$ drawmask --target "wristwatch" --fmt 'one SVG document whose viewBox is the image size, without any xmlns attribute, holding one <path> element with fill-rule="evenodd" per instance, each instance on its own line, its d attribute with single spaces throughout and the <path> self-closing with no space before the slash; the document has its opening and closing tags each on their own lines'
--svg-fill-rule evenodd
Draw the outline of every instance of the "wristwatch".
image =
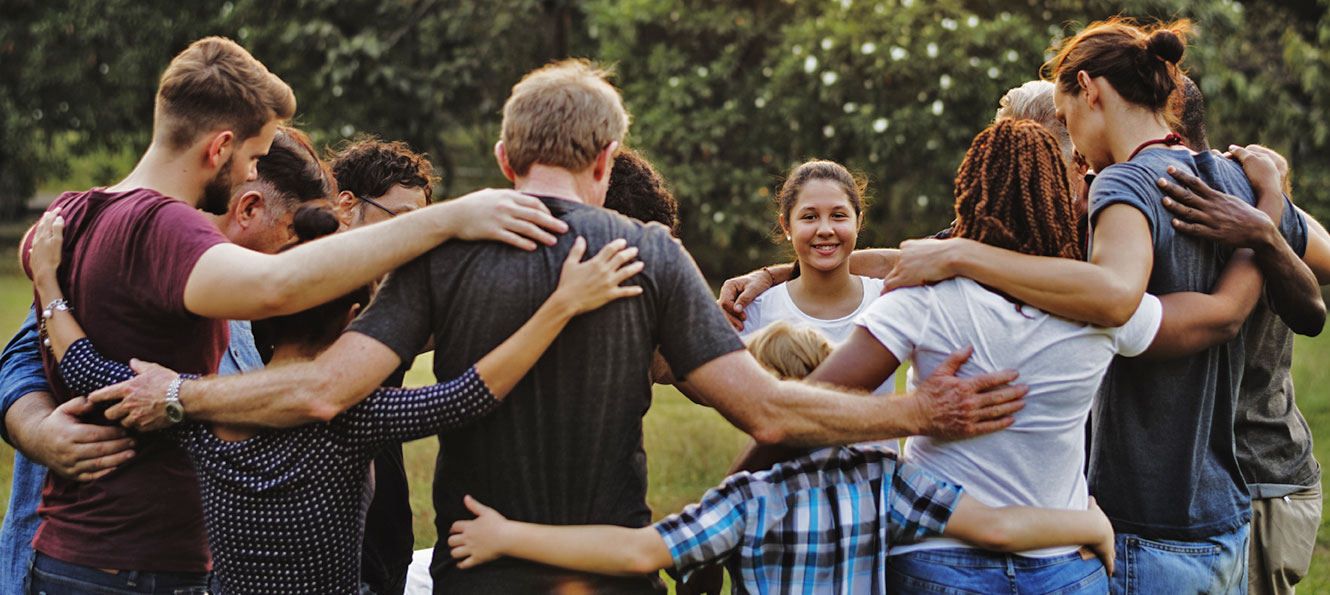
<svg viewBox="0 0 1330 595">
<path fill-rule="evenodd" d="M 169 385 L 166 393 L 165 402 L 165 414 L 169 421 L 173 424 L 181 422 L 184 418 L 185 414 L 183 406 L 180 401 L 179 396 L 179 391 L 183 382 L 188 379 L 183 375 L 178 375 Z"/>
</svg>

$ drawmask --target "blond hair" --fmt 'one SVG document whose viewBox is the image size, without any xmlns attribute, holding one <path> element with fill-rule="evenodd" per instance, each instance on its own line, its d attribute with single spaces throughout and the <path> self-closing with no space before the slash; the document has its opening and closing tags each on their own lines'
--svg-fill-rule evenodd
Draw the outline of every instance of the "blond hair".
<svg viewBox="0 0 1330 595">
<path fill-rule="evenodd" d="M 193 144 L 201 134 L 220 129 L 230 129 L 241 142 L 255 135 L 270 121 L 290 119 L 295 113 L 296 101 L 291 88 L 242 47 L 229 39 L 213 36 L 196 41 L 174 58 L 162 75 L 156 99 L 154 115 L 155 135 L 174 149 L 183 149 Z"/>
<path fill-rule="evenodd" d="M 621 141 L 628 128 L 629 119 L 617 90 L 606 81 L 610 72 L 595 67 L 585 60 L 569 59 L 549 64 L 528 74 L 513 87 L 511 95 L 504 105 L 501 138 L 510 166 L 518 176 L 526 175 L 532 165 L 538 163 L 578 172 L 592 165 L 598 154 L 612 142 Z"/>
<path fill-rule="evenodd" d="M 832 346 L 824 335 L 815 329 L 805 326 L 797 326 L 787 321 L 778 321 L 763 328 L 751 336 L 747 342 L 747 347 L 760 364 L 782 379 L 802 379 L 813 371 L 832 351 Z"/>
</svg>

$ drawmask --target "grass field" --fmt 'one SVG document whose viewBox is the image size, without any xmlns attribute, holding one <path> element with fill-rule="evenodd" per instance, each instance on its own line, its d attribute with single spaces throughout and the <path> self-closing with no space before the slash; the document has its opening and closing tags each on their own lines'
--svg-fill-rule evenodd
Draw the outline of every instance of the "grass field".
<svg viewBox="0 0 1330 595">
<path fill-rule="evenodd" d="M 746 439 L 712 410 L 694 405 L 672 388 L 657 386 L 654 403 L 645 420 L 645 446 L 649 459 L 649 502 L 658 517 L 676 511 L 722 479 L 732 459 Z M 1315 339 L 1299 338 L 1295 351 L 1294 372 L 1300 406 L 1318 440 L 1316 451 L 1318 460 L 1330 462 L 1330 364 L 1330 338 L 1323 337 Z M 437 442 L 433 438 L 407 444 L 405 450 L 406 464 L 411 484 L 416 548 L 432 546 L 435 539 L 430 493 Z M 17 274 L 12 265 L 0 265 L 0 332 L 9 333 L 18 328 L 31 300 L 31 290 L 26 280 Z M 1323 524 L 1310 574 L 1301 586 L 1306 593 L 1330 592 L 1330 529 Z M 7 503 L 13 450 L 0 443 L 0 503 Z M 431 382 L 429 354 L 420 357 L 407 377 L 408 385 L 416 386 Z"/>
</svg>

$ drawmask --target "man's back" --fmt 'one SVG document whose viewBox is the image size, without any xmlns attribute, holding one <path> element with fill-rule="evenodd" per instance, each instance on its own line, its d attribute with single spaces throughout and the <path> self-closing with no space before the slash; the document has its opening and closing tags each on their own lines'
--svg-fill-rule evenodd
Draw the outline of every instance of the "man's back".
<svg viewBox="0 0 1330 595">
<path fill-rule="evenodd" d="M 380 340 L 408 361 L 431 333 L 436 337 L 435 372 L 439 379 L 455 378 L 517 330 L 555 290 L 562 264 L 576 236 L 585 237 L 589 254 L 618 237 L 639 248 L 646 270 L 627 282 L 643 286 L 642 296 L 616 301 L 574 319 L 496 412 L 468 427 L 442 435 L 433 496 L 441 535 L 446 535 L 453 521 L 471 518 L 461 501 L 469 493 L 514 519 L 551 524 L 613 524 L 640 528 L 652 520 L 646 502 L 646 463 L 640 424 L 651 399 L 650 361 L 657 345 L 680 377 L 723 354 L 743 347 L 712 301 L 712 295 L 691 260 L 663 226 L 646 226 L 605 210 L 557 199 L 543 199 L 553 213 L 571 226 L 556 246 L 527 253 L 496 243 L 447 243 L 393 274 L 372 307 L 351 328 Z M 445 550 L 435 555 L 435 582 L 448 592 L 494 592 L 545 591 L 572 580 L 602 591 L 650 592 L 658 587 L 646 579 L 613 579 L 568 573 L 511 561 L 459 573 Z"/>
</svg>

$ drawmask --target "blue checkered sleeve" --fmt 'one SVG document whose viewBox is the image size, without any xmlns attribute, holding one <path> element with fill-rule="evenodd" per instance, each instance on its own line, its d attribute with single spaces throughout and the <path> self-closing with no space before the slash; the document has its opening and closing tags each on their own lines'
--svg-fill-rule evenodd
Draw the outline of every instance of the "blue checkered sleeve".
<svg viewBox="0 0 1330 595">
<path fill-rule="evenodd" d="M 698 503 L 690 504 L 680 512 L 669 516 L 654 525 L 669 549 L 677 572 L 682 576 L 695 569 L 726 558 L 742 545 L 747 527 L 747 509 L 752 494 L 747 488 L 752 476 L 744 472 L 731 477 L 721 485 L 706 492 Z"/>
<path fill-rule="evenodd" d="M 904 543 L 941 535 L 963 492 L 961 487 L 936 479 L 921 468 L 912 464 L 898 461 L 890 485 L 890 493 L 884 495 L 884 500 L 887 504 L 887 530 L 891 543 Z"/>
</svg>

